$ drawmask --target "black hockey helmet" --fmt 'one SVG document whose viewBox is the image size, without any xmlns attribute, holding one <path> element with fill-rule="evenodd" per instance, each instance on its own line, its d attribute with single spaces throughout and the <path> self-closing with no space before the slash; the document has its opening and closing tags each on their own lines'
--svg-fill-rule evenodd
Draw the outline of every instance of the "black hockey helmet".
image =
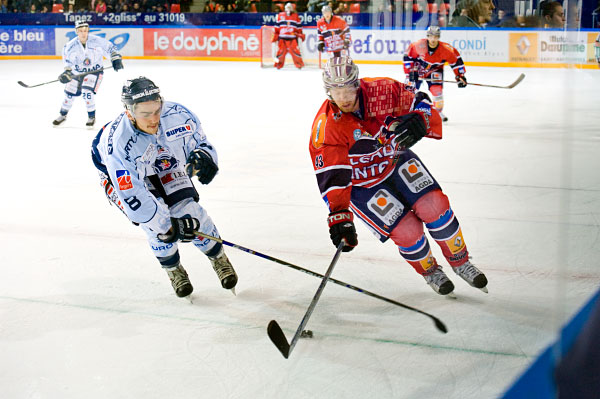
<svg viewBox="0 0 600 399">
<path fill-rule="evenodd" d="M 127 80 L 123 86 L 121 97 L 122 102 L 127 109 L 131 109 L 134 104 L 149 101 L 158 100 L 162 100 L 160 93 L 160 89 L 148 78 L 141 76 L 131 80 Z"/>
</svg>

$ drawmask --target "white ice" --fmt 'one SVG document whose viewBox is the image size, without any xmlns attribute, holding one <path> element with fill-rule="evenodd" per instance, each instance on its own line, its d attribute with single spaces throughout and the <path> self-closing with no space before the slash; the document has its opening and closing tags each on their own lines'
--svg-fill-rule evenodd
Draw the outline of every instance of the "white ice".
<svg viewBox="0 0 600 399">
<path fill-rule="evenodd" d="M 424 140 L 414 148 L 448 194 L 475 264 L 488 275 L 489 295 L 470 287 L 445 267 L 456 286 L 456 301 L 436 295 L 400 256 L 392 243 L 381 244 L 358 223 L 359 247 L 340 258 L 332 277 L 433 314 L 448 326 L 448 334 L 440 333 L 429 318 L 330 283 L 326 288 L 307 326 L 315 338 L 300 340 L 286 361 L 267 337 L 267 322 L 277 320 L 290 340 L 306 311 L 321 280 L 230 247 L 226 250 L 239 275 L 236 297 L 222 289 L 206 258 L 191 245 L 181 245 L 182 262 L 194 283 L 193 303 L 175 297 L 166 275 L 152 255 L 141 232 L 106 201 L 90 158 L 90 144 L 98 128 L 121 113 L 120 88 L 125 79 L 144 75 L 156 81 L 166 99 L 183 103 L 195 111 L 220 155 L 220 173 L 209 186 L 198 186 L 201 201 L 216 223 L 224 239 L 324 274 L 334 253 L 326 223 L 327 211 L 318 191 L 307 149 L 312 121 L 325 97 L 318 70 L 261 70 L 256 63 L 125 60 L 125 71 L 107 71 L 97 97 L 97 126 L 93 131 L 83 128 L 87 117 L 82 99 L 77 99 L 63 128 L 51 128 L 63 96 L 59 82 L 25 90 L 16 81 L 32 84 L 54 79 L 61 72 L 60 60 L 0 60 L 1 182 L 0 209 L 0 396 L 7 399 L 36 398 L 497 398 L 548 344 L 555 340 L 558 329 L 599 288 L 600 155 L 600 70 L 561 69 L 467 68 L 469 82 L 508 85 L 523 71 L 527 78 L 513 90 L 445 85 L 447 123 L 442 141 Z M 400 66 L 361 65 L 361 76 L 385 76 L 404 79 Z M 430 241 L 440 263 L 447 265 L 434 241 Z"/>
</svg>

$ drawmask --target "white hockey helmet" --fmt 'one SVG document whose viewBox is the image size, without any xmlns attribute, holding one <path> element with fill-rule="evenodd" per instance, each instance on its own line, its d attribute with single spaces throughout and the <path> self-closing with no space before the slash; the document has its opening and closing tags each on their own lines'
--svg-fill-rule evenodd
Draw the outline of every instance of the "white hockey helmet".
<svg viewBox="0 0 600 399">
<path fill-rule="evenodd" d="M 87 21 L 85 20 L 76 20 L 75 23 L 75 30 L 76 30 L 82 27 L 88 27 L 89 29 L 89 25 Z"/>
<path fill-rule="evenodd" d="M 350 57 L 344 56 L 339 57 L 334 57 L 327 61 L 327 62 L 322 73 L 322 77 L 324 86 L 327 96 L 331 99 L 329 92 L 330 88 L 339 88 L 348 86 L 352 86 L 358 89 L 359 83 L 359 71 L 357 66 Z"/>
<path fill-rule="evenodd" d="M 288 2 L 287 4 L 286 2 L 284 9 L 286 13 L 290 13 L 294 12 L 294 7 L 292 3 Z"/>
<path fill-rule="evenodd" d="M 324 14 L 326 12 L 333 13 L 333 11 L 331 7 L 332 6 L 326 5 L 325 4 L 322 8 L 322 14 Z"/>
<path fill-rule="evenodd" d="M 432 36 L 441 37 L 441 32 L 439 26 L 429 26 L 428 30 L 427 28 L 426 36 Z"/>
</svg>

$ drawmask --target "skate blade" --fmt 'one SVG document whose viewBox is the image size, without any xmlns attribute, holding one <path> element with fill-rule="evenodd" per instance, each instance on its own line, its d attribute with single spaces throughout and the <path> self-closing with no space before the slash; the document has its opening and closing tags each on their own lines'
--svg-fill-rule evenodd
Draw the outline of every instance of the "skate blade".
<svg viewBox="0 0 600 399">
<path fill-rule="evenodd" d="M 234 296 L 237 296 L 236 292 L 235 287 L 231 288 L 230 290 Z"/>
<path fill-rule="evenodd" d="M 487 294 L 488 292 L 488 291 L 487 287 L 482 287 L 484 288 L 479 288 L 480 290 Z"/>
<path fill-rule="evenodd" d="M 451 292 L 445 295 L 445 296 L 449 298 L 454 299 L 454 300 L 457 299 L 456 294 L 455 296 L 454 292 Z"/>
</svg>

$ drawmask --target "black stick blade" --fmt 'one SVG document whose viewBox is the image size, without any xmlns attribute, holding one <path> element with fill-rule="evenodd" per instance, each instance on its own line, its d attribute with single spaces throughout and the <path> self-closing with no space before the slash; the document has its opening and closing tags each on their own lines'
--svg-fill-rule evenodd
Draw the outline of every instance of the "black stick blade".
<svg viewBox="0 0 600 399">
<path fill-rule="evenodd" d="M 432 316 L 434 323 L 438 330 L 444 333 L 446 333 L 448 332 L 447 328 L 443 322 L 437 318 Z"/>
<path fill-rule="evenodd" d="M 21 81 L 16 82 L 23 87 L 28 88 L 29 88 L 29 86 L 23 82 Z"/>
<path fill-rule="evenodd" d="M 517 85 L 525 78 L 525 74 L 522 73 L 517 79 L 517 80 L 507 87 L 509 88 L 513 88 Z"/>
<path fill-rule="evenodd" d="M 273 343 L 279 350 L 286 359 L 288 359 L 290 346 L 281 328 L 275 320 L 271 320 L 268 325 L 267 331 L 270 339 Z"/>
</svg>

